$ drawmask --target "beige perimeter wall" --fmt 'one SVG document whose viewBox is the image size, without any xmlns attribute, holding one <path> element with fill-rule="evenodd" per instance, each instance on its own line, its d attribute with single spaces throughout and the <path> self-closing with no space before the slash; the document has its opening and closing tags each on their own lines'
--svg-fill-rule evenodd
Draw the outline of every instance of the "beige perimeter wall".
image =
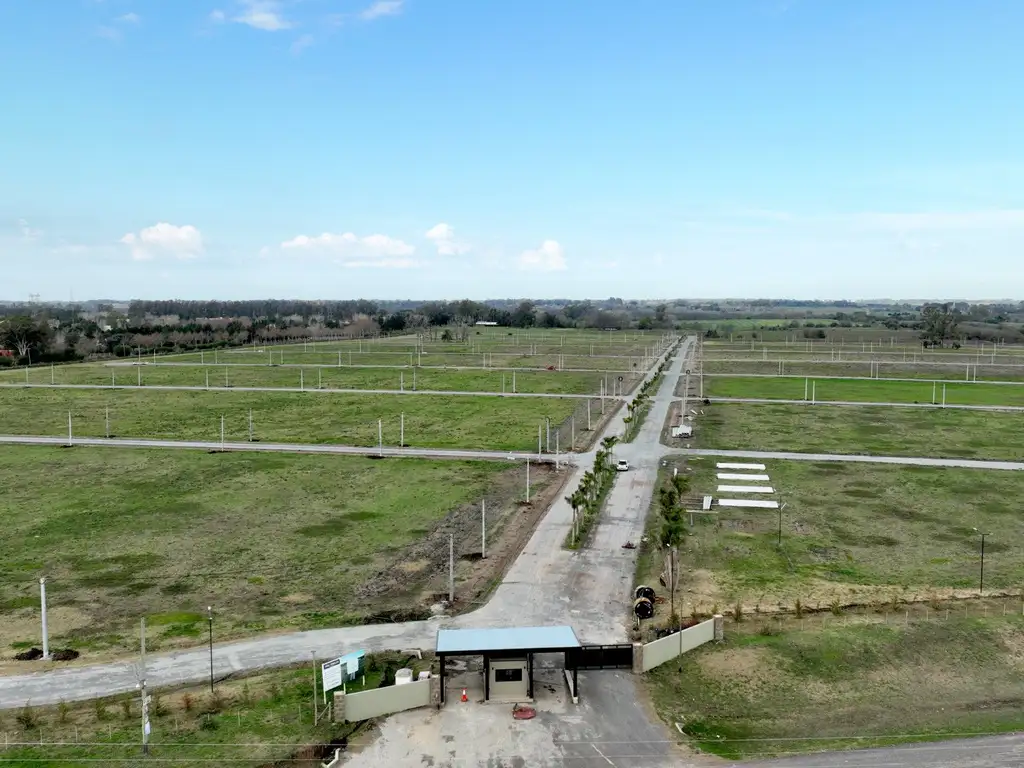
<svg viewBox="0 0 1024 768">
<path fill-rule="evenodd" d="M 358 721 L 428 705 L 430 704 L 430 680 L 423 680 L 401 685 L 394 685 L 353 694 L 345 695 L 345 720 L 353 722 Z"/>
<path fill-rule="evenodd" d="M 710 619 L 695 626 L 644 645 L 643 650 L 643 673 L 648 671 L 678 656 L 713 640 L 715 635 L 715 619 Z"/>
</svg>

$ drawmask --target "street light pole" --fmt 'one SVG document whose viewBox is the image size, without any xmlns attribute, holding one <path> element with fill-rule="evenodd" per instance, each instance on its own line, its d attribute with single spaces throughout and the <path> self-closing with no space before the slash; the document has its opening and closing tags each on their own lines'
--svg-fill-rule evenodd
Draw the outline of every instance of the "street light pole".
<svg viewBox="0 0 1024 768">
<path fill-rule="evenodd" d="M 976 526 L 973 530 L 978 533 L 981 539 L 980 554 L 980 568 L 979 591 L 979 596 L 983 595 L 984 581 L 984 568 L 985 546 L 985 539 L 991 533 L 980 531 Z"/>
<path fill-rule="evenodd" d="M 210 675 L 209 680 L 211 696 L 214 694 L 214 672 L 213 649 L 213 621 L 212 606 L 208 606 L 208 627 L 209 631 L 208 635 L 209 639 L 209 663 Z"/>
</svg>

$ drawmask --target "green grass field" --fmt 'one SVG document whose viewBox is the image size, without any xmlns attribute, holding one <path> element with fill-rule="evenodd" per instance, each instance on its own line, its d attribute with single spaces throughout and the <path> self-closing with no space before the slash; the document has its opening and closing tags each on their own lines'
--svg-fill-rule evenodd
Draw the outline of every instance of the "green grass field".
<svg viewBox="0 0 1024 768">
<path fill-rule="evenodd" d="M 812 393 L 817 402 L 829 401 L 915 403 L 942 403 L 945 393 L 945 403 L 951 405 L 1001 405 L 1024 406 L 1024 386 L 965 383 L 933 383 L 928 381 L 914 382 L 878 380 L 751 377 L 753 378 L 705 376 L 704 391 L 707 397 L 761 398 L 799 400 L 810 400 Z"/>
<path fill-rule="evenodd" d="M 622 372 L 632 370 L 634 362 L 639 369 L 643 351 L 632 348 L 598 354 L 592 357 L 585 353 L 556 352 L 531 354 L 527 351 L 484 352 L 478 353 L 447 351 L 424 353 L 421 358 L 412 351 L 320 351 L 269 347 L 264 351 L 254 351 L 248 348 L 224 350 L 219 352 L 191 353 L 169 356 L 168 361 L 219 365 L 223 363 L 258 365 L 356 366 L 400 367 L 404 366 L 512 369 L 572 369 Z"/>
<path fill-rule="evenodd" d="M 645 676 L 657 710 L 671 729 L 677 724 L 699 749 L 733 759 L 874 746 L 988 732 L 1006 732 L 1024 729 L 1024 719 L 1019 704 L 1024 695 L 1024 648 L 1020 642 L 1024 619 L 1014 614 L 1005 618 L 954 619 L 897 626 L 875 624 L 834 628 L 823 631 L 788 631 L 771 635 L 727 630 L 724 644 L 709 644 L 660 667 Z"/>
<path fill-rule="evenodd" d="M 853 362 L 809 361 L 784 360 L 781 369 L 778 360 L 766 361 L 752 359 L 748 360 L 709 360 L 704 362 L 704 372 L 708 374 L 723 373 L 735 375 L 770 375 L 805 376 L 907 379 L 922 379 L 944 381 L 952 383 L 966 383 L 970 381 L 1024 381 L 1024 365 L 960 364 L 894 362 L 882 363 L 876 366 L 869 360 Z"/>
<path fill-rule="evenodd" d="M 721 508 L 715 516 L 698 516 L 679 553 L 689 569 L 682 579 L 688 602 L 698 601 L 706 612 L 713 603 L 725 609 L 738 601 L 749 607 L 761 603 L 769 610 L 781 603 L 790 611 L 798 598 L 805 607 L 827 606 L 833 599 L 887 602 L 895 595 L 906 600 L 952 590 L 974 591 L 979 587 L 980 541 L 974 527 L 986 532 L 985 590 L 1020 589 L 1024 563 L 1019 515 L 1015 501 L 1024 491 L 1024 473 L 1001 471 L 772 460 L 765 462 L 773 486 L 786 506 L 782 514 L 782 546 L 778 546 L 778 513 L 773 510 Z M 729 493 L 717 494 L 716 458 L 688 458 L 693 493 L 729 497 Z"/>
<path fill-rule="evenodd" d="M 123 645 L 142 615 L 149 615 L 155 647 L 178 638 L 193 643 L 203 630 L 205 605 L 214 605 L 220 635 L 245 634 L 280 627 L 310 627 L 349 623 L 394 607 L 414 608 L 424 585 L 434 574 L 434 556 L 447 561 L 447 526 L 460 536 L 478 533 L 478 525 L 466 527 L 459 514 L 476 518 L 479 500 L 486 495 L 496 528 L 521 492 L 521 466 L 511 470 L 507 463 L 261 454 L 214 454 L 180 451 L 0 446 L 0 474 L 5 480 L 0 509 L 7 555 L 0 569 L 0 641 L 4 645 L 37 640 L 38 575 L 47 575 L 52 643 L 85 648 Z M 402 574 L 402 589 L 363 600 L 357 590 L 388 564 Z M 547 473 L 535 472 L 535 491 L 545 486 Z"/>
<path fill-rule="evenodd" d="M 345 444 L 371 446 L 378 444 L 378 418 L 383 421 L 384 445 L 397 446 L 400 441 L 400 414 L 405 413 L 405 443 L 417 447 L 469 448 L 535 451 L 538 425 L 547 417 L 556 425 L 568 417 L 577 403 L 573 400 L 542 398 L 516 398 L 427 395 L 394 395 L 303 393 L 128 390 L 7 389 L 0 391 L 0 434 L 66 435 L 69 410 L 75 436 L 105 437 L 107 408 L 112 436 L 180 440 L 219 440 L 221 419 L 224 415 L 226 440 L 248 440 L 248 416 L 251 408 L 256 440 L 269 441 Z"/>
<path fill-rule="evenodd" d="M 704 448 L 935 457 L 1014 460 L 1024 460 L 1024 445 L 1019 440 L 1022 418 L 1018 413 L 860 406 L 856 407 L 721 403 L 705 407 L 694 431 L 698 446 Z"/>
<path fill-rule="evenodd" d="M 294 367 L 243 365 L 121 365 L 85 364 L 35 368 L 24 370 L 0 372 L 0 383 L 21 384 L 75 384 L 137 386 L 141 376 L 142 386 L 263 387 L 360 389 L 417 390 L 513 392 L 513 372 L 509 370 L 483 371 L 396 368 Z M 601 375 L 584 373 L 517 371 L 515 375 L 515 391 L 526 393 L 578 394 L 598 393 Z"/>
<path fill-rule="evenodd" d="M 143 757 L 139 737 L 140 704 L 138 694 L 61 707 L 32 708 L 33 725 L 29 729 L 14 719 L 25 711 L 5 713 L 0 726 L 10 745 L 1 755 L 7 765 L 64 766 L 75 763 L 125 767 L 169 761 L 182 766 L 236 765 L 258 768 L 272 764 L 318 768 L 325 759 L 333 758 L 334 746 L 346 739 L 350 745 L 372 741 L 371 723 L 337 724 L 324 717 L 314 724 L 312 675 L 308 664 L 301 668 L 280 670 L 219 683 L 213 697 L 204 686 L 154 693 L 150 708 L 151 731 L 149 757 Z M 367 656 L 366 688 L 377 688 L 386 672 L 391 682 L 396 668 L 408 667 L 417 672 L 431 667 L 430 662 L 407 654 L 383 653 Z M 347 686 L 349 693 L 365 690 L 358 679 Z"/>
</svg>

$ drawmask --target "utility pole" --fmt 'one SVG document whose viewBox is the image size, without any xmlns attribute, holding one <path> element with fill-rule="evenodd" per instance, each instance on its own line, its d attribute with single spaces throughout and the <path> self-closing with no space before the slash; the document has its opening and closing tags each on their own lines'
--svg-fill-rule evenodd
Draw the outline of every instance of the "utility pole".
<svg viewBox="0 0 1024 768">
<path fill-rule="evenodd" d="M 379 455 L 383 456 L 383 449 L 382 426 L 382 419 L 378 419 L 378 431 Z"/>
<path fill-rule="evenodd" d="M 400 447 L 405 447 L 404 434 L 404 411 L 400 415 Z"/>
<path fill-rule="evenodd" d="M 540 459 L 543 453 L 542 448 L 542 431 L 543 427 L 539 423 L 538 428 L 538 458 Z"/>
<path fill-rule="evenodd" d="M 208 606 L 208 627 L 209 649 L 209 681 L 211 697 L 214 693 L 214 671 L 213 648 L 213 621 L 212 606 Z"/>
<path fill-rule="evenodd" d="M 304 391 L 304 371 L 301 367 L 300 370 L 300 391 Z"/>
<path fill-rule="evenodd" d="M 526 463 L 526 503 L 530 503 L 530 462 L 528 457 Z"/>
<path fill-rule="evenodd" d="M 587 430 L 591 431 L 592 428 L 591 423 L 591 400 L 589 396 L 588 396 L 586 401 L 587 405 Z"/>
<path fill-rule="evenodd" d="M 145 617 L 141 618 L 140 633 L 140 665 L 141 669 L 140 674 L 142 729 L 142 733 L 143 755 L 149 755 L 149 737 L 150 733 L 149 708 L 150 698 L 147 694 L 146 687 L 145 631 L 146 627 L 145 621 Z"/>
<path fill-rule="evenodd" d="M 512 374 L 512 392 L 515 393 L 517 392 L 516 383 L 516 373 L 515 369 L 513 369 Z"/>
<path fill-rule="evenodd" d="M 72 422 L 72 414 L 70 410 L 68 413 L 68 444 L 70 447 L 73 443 Z"/>
<path fill-rule="evenodd" d="M 39 582 L 40 588 L 41 608 L 43 659 L 48 660 L 50 656 L 49 652 L 48 639 L 47 609 L 46 598 L 45 577 L 40 577 Z"/>
<path fill-rule="evenodd" d="M 486 501 L 484 498 L 481 505 L 481 523 L 482 527 L 481 532 L 482 539 L 481 540 L 481 559 L 486 559 Z"/>
<path fill-rule="evenodd" d="M 990 533 L 981 531 L 977 528 L 972 529 L 981 537 L 980 558 L 980 571 L 979 592 L 979 596 L 983 595 L 984 581 L 984 569 L 985 547 L 985 539 Z"/>
<path fill-rule="evenodd" d="M 570 452 L 574 450 L 575 442 L 575 416 L 576 415 L 572 414 L 570 423 L 571 425 L 570 436 L 570 443 L 569 450 Z"/>
<path fill-rule="evenodd" d="M 454 600 L 454 535 L 450 533 L 449 540 L 449 604 L 453 604 Z"/>
<path fill-rule="evenodd" d="M 312 658 L 313 696 L 314 725 L 316 725 L 319 718 L 318 711 L 317 682 L 316 659 L 316 654 L 314 650 L 311 653 Z"/>
<path fill-rule="evenodd" d="M 550 418 L 546 416 L 545 420 L 546 424 L 546 438 L 545 443 L 546 449 L 550 454 L 551 443 Z"/>
<path fill-rule="evenodd" d="M 108 405 L 105 409 L 105 434 L 106 438 L 110 439 L 110 430 L 109 409 Z"/>
</svg>

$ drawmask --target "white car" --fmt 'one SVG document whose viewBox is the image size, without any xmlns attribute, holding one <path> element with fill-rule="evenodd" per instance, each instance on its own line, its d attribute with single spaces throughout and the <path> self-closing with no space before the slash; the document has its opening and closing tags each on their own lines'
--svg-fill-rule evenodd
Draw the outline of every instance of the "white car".
<svg viewBox="0 0 1024 768">
<path fill-rule="evenodd" d="M 624 459 L 619 459 L 616 465 L 616 470 L 621 472 L 629 470 L 629 465 L 628 461 Z"/>
</svg>

